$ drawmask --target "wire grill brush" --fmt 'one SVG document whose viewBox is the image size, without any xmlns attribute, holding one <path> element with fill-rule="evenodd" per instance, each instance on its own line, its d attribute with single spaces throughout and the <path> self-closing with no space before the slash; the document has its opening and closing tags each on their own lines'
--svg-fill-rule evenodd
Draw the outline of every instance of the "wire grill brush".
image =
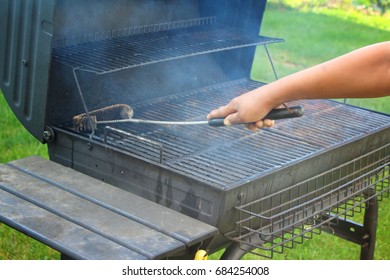
<svg viewBox="0 0 390 280">
<path fill-rule="evenodd" d="M 214 127 L 224 126 L 224 118 L 218 118 L 202 121 L 162 121 L 138 119 L 132 118 L 134 111 L 129 105 L 123 104 L 116 104 L 89 112 L 89 119 L 86 113 L 81 114 L 73 117 L 73 125 L 75 130 L 79 132 L 88 132 L 96 129 L 99 124 L 137 123 L 144 124 L 167 125 L 203 125 L 207 124 Z M 303 106 L 291 106 L 293 107 L 273 109 L 269 112 L 264 119 L 271 119 L 275 120 L 279 119 L 301 117 L 303 114 Z"/>
<path fill-rule="evenodd" d="M 133 115 L 133 109 L 129 105 L 123 104 L 117 104 L 109 106 L 103 108 L 92 111 L 89 112 L 89 116 L 85 113 L 74 116 L 72 120 L 74 129 L 79 132 L 86 132 L 91 131 L 96 129 L 100 121 L 111 120 L 122 120 L 131 119 Z"/>
</svg>

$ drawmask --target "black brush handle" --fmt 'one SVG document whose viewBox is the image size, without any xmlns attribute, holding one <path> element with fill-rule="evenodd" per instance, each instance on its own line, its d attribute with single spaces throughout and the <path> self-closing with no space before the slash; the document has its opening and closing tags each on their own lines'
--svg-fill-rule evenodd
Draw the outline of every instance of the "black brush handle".
<svg viewBox="0 0 390 280">
<path fill-rule="evenodd" d="M 289 118 L 295 118 L 303 116 L 304 112 L 304 108 L 301 106 L 293 106 L 288 108 L 279 108 L 271 110 L 264 118 L 264 119 L 268 119 L 275 120 Z M 209 120 L 208 123 L 210 126 L 217 127 L 225 126 L 224 123 L 224 118 L 215 118 Z"/>
</svg>

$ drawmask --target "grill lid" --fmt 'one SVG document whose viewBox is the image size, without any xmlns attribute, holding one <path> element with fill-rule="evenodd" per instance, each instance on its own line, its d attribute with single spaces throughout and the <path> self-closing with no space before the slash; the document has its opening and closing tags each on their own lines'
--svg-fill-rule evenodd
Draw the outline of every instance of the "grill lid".
<svg viewBox="0 0 390 280">
<path fill-rule="evenodd" d="M 19 120 L 30 133 L 40 141 L 43 142 L 43 134 L 45 122 L 46 99 L 47 93 L 49 69 L 51 56 L 51 45 L 53 30 L 54 6 L 56 1 L 46 0 L 35 0 L 31 1 L 15 0 L 5 0 L 0 2 L 0 61 L 2 61 L 0 68 L 0 87 L 9 105 Z"/>
</svg>

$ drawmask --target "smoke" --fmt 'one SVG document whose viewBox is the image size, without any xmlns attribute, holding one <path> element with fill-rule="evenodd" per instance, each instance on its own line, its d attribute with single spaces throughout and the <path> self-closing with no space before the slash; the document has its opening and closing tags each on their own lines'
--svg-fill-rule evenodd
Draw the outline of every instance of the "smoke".
<svg viewBox="0 0 390 280">
<path fill-rule="evenodd" d="M 224 23 L 234 28 L 241 25 L 248 27 L 255 21 L 257 35 L 261 18 L 255 13 L 249 15 L 245 12 L 245 18 L 240 19 L 239 11 L 252 11 L 249 6 L 241 9 L 236 5 L 249 5 L 241 1 L 173 0 L 160 1 L 156 0 L 83 0 L 58 0 L 55 21 L 55 38 L 64 43 L 57 44 L 73 55 L 63 57 L 73 61 L 64 64 L 80 68 L 77 72 L 79 76 L 80 86 L 89 111 L 115 104 L 126 104 L 138 108 L 145 108 L 138 104 L 151 103 L 155 100 L 162 99 L 167 103 L 171 95 L 185 95 L 190 91 L 227 82 L 233 79 L 249 78 L 254 49 L 249 48 L 217 52 L 207 52 L 209 47 L 211 51 L 215 46 L 208 45 L 211 41 L 208 34 L 200 31 L 200 38 L 190 37 L 184 27 L 191 29 L 198 25 L 207 24 Z M 181 108 L 157 115 L 160 120 L 182 120 L 205 119 L 208 111 L 223 104 L 214 97 L 214 103 L 207 102 L 209 98 L 206 96 L 199 100 L 195 111 L 193 104 L 176 104 Z M 69 88 L 61 102 L 62 107 L 70 109 L 57 111 L 68 118 L 81 112 L 74 112 L 72 108 L 82 108 L 71 104 L 80 104 L 79 90 L 72 83 L 62 88 Z M 140 109 L 134 112 L 134 117 L 147 118 L 153 117 L 152 112 L 158 112 L 162 107 L 150 106 L 146 109 Z M 204 50 L 202 55 L 195 55 L 200 50 Z M 224 38 L 215 41 L 218 46 Z M 214 93 L 208 92 L 211 98 Z M 170 36 L 176 32 L 178 36 Z M 61 74 L 57 78 L 61 79 Z"/>
<path fill-rule="evenodd" d="M 153 0 L 85 0 L 81 1 L 77 0 L 57 0 L 55 20 L 55 38 L 62 38 L 83 37 L 87 40 L 98 40 L 110 35 L 117 36 L 119 32 L 125 31 L 134 27 L 181 20 L 195 16 L 199 9 L 196 1 L 172 0 L 163 1 Z"/>
</svg>

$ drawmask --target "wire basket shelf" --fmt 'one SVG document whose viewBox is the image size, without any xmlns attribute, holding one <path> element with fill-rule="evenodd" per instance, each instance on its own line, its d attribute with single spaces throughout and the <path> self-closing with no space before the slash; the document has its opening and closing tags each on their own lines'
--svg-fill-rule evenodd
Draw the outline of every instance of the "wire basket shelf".
<svg viewBox="0 0 390 280">
<path fill-rule="evenodd" d="M 300 244 L 307 239 L 311 239 L 314 234 L 319 234 L 323 231 L 332 232 L 332 228 L 341 220 L 345 220 L 364 210 L 368 207 L 368 201 L 372 199 L 381 200 L 385 197 L 389 197 L 390 191 L 389 179 L 390 175 L 390 143 L 380 148 L 328 171 L 272 194 L 243 205 L 236 207 L 238 214 L 238 219 L 235 230 L 225 234 L 229 239 L 240 243 L 240 248 L 251 253 L 272 259 L 274 253 L 282 253 L 287 249 L 292 249 L 296 244 Z"/>
</svg>

